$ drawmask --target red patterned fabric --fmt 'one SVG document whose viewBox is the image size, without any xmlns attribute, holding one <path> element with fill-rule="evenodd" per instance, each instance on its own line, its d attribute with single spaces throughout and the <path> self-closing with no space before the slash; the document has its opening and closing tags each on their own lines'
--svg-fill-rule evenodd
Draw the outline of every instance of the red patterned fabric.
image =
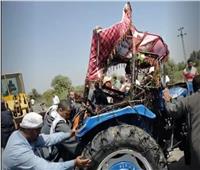
<svg viewBox="0 0 200 170">
<path fill-rule="evenodd" d="M 167 45 L 165 44 L 160 36 L 148 33 L 145 33 L 137 31 L 135 27 L 132 24 L 132 10 L 130 5 L 126 4 L 123 11 L 122 21 L 108 28 L 104 29 L 99 28 L 94 30 L 93 33 L 92 42 L 90 51 L 90 55 L 88 69 L 86 77 L 86 81 L 90 81 L 97 80 L 104 66 L 107 64 L 108 60 L 115 51 L 116 46 L 126 37 L 126 35 L 131 34 L 133 35 L 131 47 L 133 47 L 132 48 L 128 50 L 134 52 L 132 53 L 141 52 L 149 52 L 157 54 L 160 60 L 161 60 L 165 59 L 169 52 L 168 53 Z"/>
<path fill-rule="evenodd" d="M 166 59 L 169 53 L 168 48 L 167 46 L 159 35 L 153 34 L 146 32 L 140 32 L 136 30 L 133 26 L 132 30 L 133 34 L 133 41 L 136 47 L 135 47 L 137 52 L 149 52 L 157 55 L 159 60 L 163 60 Z"/>
</svg>

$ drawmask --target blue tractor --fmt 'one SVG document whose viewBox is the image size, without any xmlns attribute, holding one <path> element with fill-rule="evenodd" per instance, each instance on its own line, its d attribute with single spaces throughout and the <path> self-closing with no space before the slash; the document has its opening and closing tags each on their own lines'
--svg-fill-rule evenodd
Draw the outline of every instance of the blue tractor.
<svg viewBox="0 0 200 170">
<path fill-rule="evenodd" d="M 92 166 L 88 169 L 99 170 L 121 170 L 121 169 L 125 170 L 132 169 L 130 170 L 149 169 L 167 169 L 166 162 L 163 152 L 159 146 L 150 134 L 148 134 L 149 129 L 145 125 L 145 121 L 153 121 L 156 117 L 156 115 L 146 107 L 141 104 L 139 105 L 128 105 L 124 107 L 112 110 L 101 114 L 87 118 L 80 129 L 77 135 L 82 145 L 84 142 L 82 153 L 85 157 L 92 159 Z"/>
<path fill-rule="evenodd" d="M 79 153 L 92 160 L 92 165 L 87 169 L 94 170 L 153 170 L 168 169 L 168 165 L 166 159 L 169 153 L 173 148 L 178 147 L 186 152 L 186 156 L 189 155 L 189 150 L 184 150 L 188 142 L 187 138 L 188 134 L 188 125 L 184 118 L 178 122 L 170 115 L 165 111 L 164 103 L 162 97 L 162 91 L 166 86 L 170 87 L 170 92 L 174 98 L 187 95 L 186 84 L 170 86 L 163 71 L 163 65 L 167 60 L 169 52 L 167 46 L 159 35 L 141 32 L 137 30 L 131 21 L 132 11 L 130 3 L 126 3 L 123 12 L 123 16 L 121 21 L 111 27 L 104 29 L 100 27 L 95 28 L 93 33 L 90 56 L 85 86 L 85 102 L 80 113 L 75 116 L 74 121 L 73 128 L 78 129 L 77 138 L 80 144 L 78 147 Z M 112 87 L 104 86 L 103 79 L 111 72 L 123 67 L 125 71 L 125 76 L 130 86 L 123 91 Z M 111 99 L 104 103 L 98 103 L 92 98 L 95 90 L 99 90 L 104 98 Z M 103 101 L 102 97 L 99 102 Z M 94 86 L 97 82 L 98 86 Z"/>
<path fill-rule="evenodd" d="M 95 170 L 138 170 L 142 169 L 146 170 L 163 169 L 168 169 L 168 164 L 166 160 L 170 151 L 177 147 L 185 151 L 185 154 L 189 155 L 189 150 L 184 150 L 188 148 L 186 145 L 188 141 L 187 138 L 188 134 L 186 121 L 185 117 L 177 122 L 172 116 L 166 113 L 162 105 L 162 102 L 157 103 L 154 108 L 151 100 L 160 100 L 155 91 L 160 89 L 149 89 L 153 87 L 143 87 L 146 88 L 145 93 L 146 98 L 140 99 L 122 101 L 122 102 L 107 106 L 98 112 L 91 111 L 92 109 L 88 106 L 84 106 L 84 109 L 75 117 L 79 117 L 79 125 L 77 137 L 80 143 L 79 149 L 79 155 L 81 152 L 83 156 L 92 159 L 92 166 L 88 169 Z M 187 91 L 185 87 L 173 86 L 170 90 L 172 95 L 176 95 L 176 97 L 184 96 Z M 146 107 L 150 102 L 151 108 Z M 149 91 L 152 94 L 148 94 Z M 152 97 L 151 99 L 147 96 Z"/>
</svg>

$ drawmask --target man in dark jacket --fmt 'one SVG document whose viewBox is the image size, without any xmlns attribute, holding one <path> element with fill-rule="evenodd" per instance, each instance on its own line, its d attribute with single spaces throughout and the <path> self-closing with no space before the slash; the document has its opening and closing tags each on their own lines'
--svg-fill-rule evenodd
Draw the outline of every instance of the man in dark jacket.
<svg viewBox="0 0 200 170">
<path fill-rule="evenodd" d="M 105 93 L 103 91 L 99 86 L 99 82 L 95 82 L 95 86 L 94 84 L 95 89 L 91 100 L 93 100 L 91 101 L 95 103 L 93 104 L 100 105 L 104 105 L 102 106 L 107 105 L 108 105 L 107 97 Z"/>
<path fill-rule="evenodd" d="M 51 134 L 57 132 L 70 132 L 72 127 L 70 121 L 69 121 L 71 109 L 70 108 L 70 100 L 61 100 L 58 106 L 57 110 L 54 110 L 46 115 L 46 116 L 43 127 L 41 131 L 43 133 L 47 134 Z M 47 149 L 43 148 L 42 151 L 40 150 L 42 158 L 43 157 L 51 161 L 57 161 L 61 158 L 64 160 L 68 160 L 73 158 L 75 157 L 75 153 L 78 142 L 77 143 L 75 136 L 56 145 L 51 148 Z"/>
<path fill-rule="evenodd" d="M 6 145 L 9 137 L 14 130 L 15 130 L 12 114 L 12 112 L 8 110 L 5 106 L 5 102 L 3 101 L 1 101 L 1 148 L 5 148 Z"/>
<path fill-rule="evenodd" d="M 72 128 L 72 126 L 69 120 L 71 111 L 70 104 L 70 100 L 61 100 L 57 110 L 58 113 L 55 118 L 53 122 L 52 123 L 50 130 L 50 134 L 57 132 L 70 132 Z M 75 137 L 73 137 L 69 139 L 64 141 L 57 145 L 56 146 L 56 151 L 57 149 L 59 153 L 61 158 L 64 160 L 66 160 L 71 159 L 75 157 L 76 148 L 78 144 Z"/>
<path fill-rule="evenodd" d="M 75 116 L 78 112 L 80 112 L 81 105 L 80 104 L 76 102 L 75 97 L 77 94 L 73 91 L 72 90 L 69 94 L 69 98 L 67 100 L 69 99 L 70 105 L 70 115 L 69 120 L 72 124 L 73 122 L 73 120 Z"/>
<path fill-rule="evenodd" d="M 191 95 L 176 101 L 177 102 L 171 103 L 170 100 L 171 102 L 171 98 L 169 94 L 169 90 L 167 89 L 164 90 L 163 97 L 165 101 L 167 111 L 171 114 L 177 119 L 185 115 L 189 114 L 191 125 L 191 165 L 193 170 L 197 170 L 200 169 L 200 75 L 198 75 L 194 77 L 193 81 L 193 85 L 194 91 L 195 93 Z"/>
</svg>

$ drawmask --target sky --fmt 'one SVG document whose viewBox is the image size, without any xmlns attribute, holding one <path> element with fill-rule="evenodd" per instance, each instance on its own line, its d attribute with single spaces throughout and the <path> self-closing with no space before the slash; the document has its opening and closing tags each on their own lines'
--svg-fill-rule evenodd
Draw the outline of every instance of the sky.
<svg viewBox="0 0 200 170">
<path fill-rule="evenodd" d="M 100 1 L 96 2 L 89 1 L 85 2 L 80 1 L 76 2 L 64 1 L 60 2 L 52 1 L 46 1 L 42 2 L 38 1 L 5 1 L 1 4 L 2 15 L 1 22 L 2 26 L 1 45 L 2 50 L 1 57 L 1 68 L 2 74 L 19 72 L 22 73 L 26 91 L 29 92 L 34 88 L 41 93 L 50 88 L 52 79 L 57 75 L 68 76 L 71 80 L 73 85 L 83 85 L 88 65 L 92 34 L 92 30 L 98 25 L 104 28 L 108 27 L 120 21 L 122 16 L 122 12 L 125 2 L 121 1 L 115 2 Z M 133 11 L 133 15 L 132 19 L 135 26 L 139 31 L 145 31 L 160 35 L 168 46 L 170 52 L 170 56 L 176 63 L 184 61 L 181 39 L 177 37 L 179 33 L 177 29 L 184 26 L 184 33 L 188 33 L 184 38 L 187 58 L 192 51 L 200 49 L 200 1 L 193 2 L 191 1 L 181 1 L 177 2 L 169 1 L 164 2 L 146 1 L 131 1 Z"/>
</svg>

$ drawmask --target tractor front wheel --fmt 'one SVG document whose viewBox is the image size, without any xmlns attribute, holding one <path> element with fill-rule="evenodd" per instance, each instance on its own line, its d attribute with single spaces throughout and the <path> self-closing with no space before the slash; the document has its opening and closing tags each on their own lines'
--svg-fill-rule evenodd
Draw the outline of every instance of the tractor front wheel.
<svg viewBox="0 0 200 170">
<path fill-rule="evenodd" d="M 120 169 L 127 170 L 155 170 L 168 169 L 164 155 L 160 148 L 152 137 L 143 130 L 135 126 L 125 125 L 121 125 L 119 126 L 111 127 L 105 130 L 98 133 L 93 139 L 86 147 L 83 151 L 84 157 L 89 158 L 93 161 L 89 170 L 116 170 Z"/>
</svg>

